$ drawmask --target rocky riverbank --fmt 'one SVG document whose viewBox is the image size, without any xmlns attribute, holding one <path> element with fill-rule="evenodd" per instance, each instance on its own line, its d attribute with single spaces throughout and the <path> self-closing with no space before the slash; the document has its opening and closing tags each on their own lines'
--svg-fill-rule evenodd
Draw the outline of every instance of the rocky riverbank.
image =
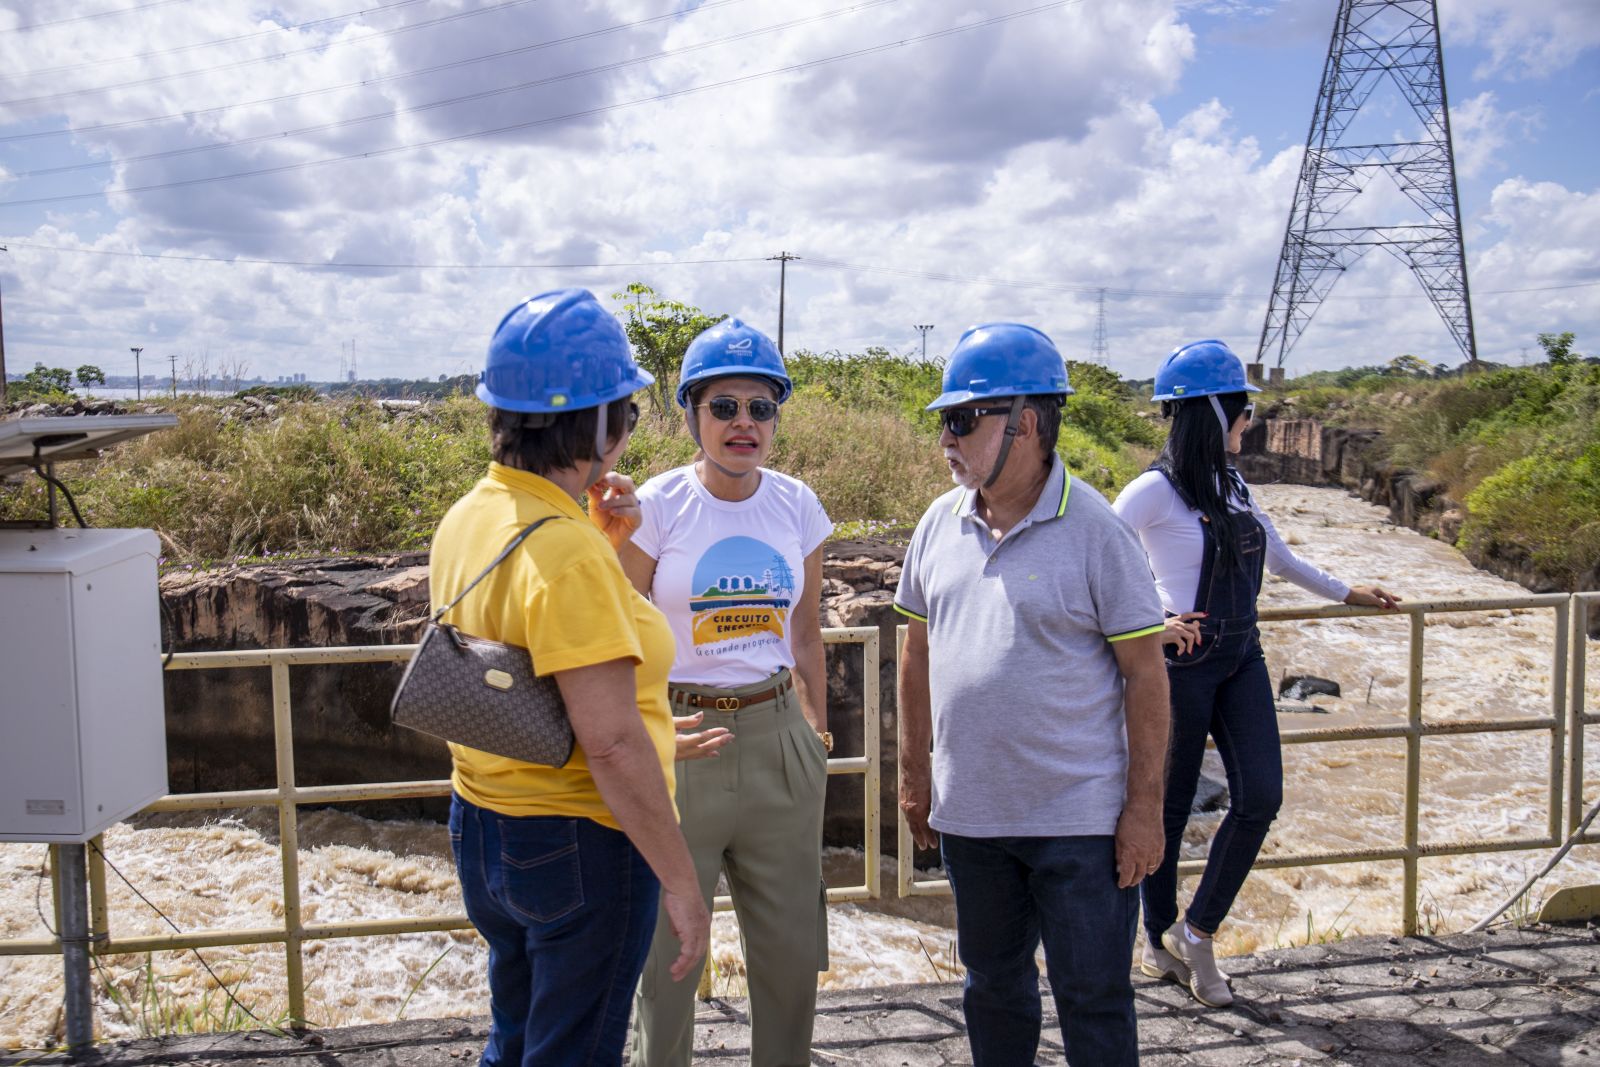
<svg viewBox="0 0 1600 1067">
<path fill-rule="evenodd" d="M 1342 488 L 1378 506 L 1387 508 L 1393 522 L 1456 545 L 1466 516 L 1462 504 L 1449 495 L 1447 486 L 1430 475 L 1391 462 L 1379 431 L 1329 425 L 1315 418 L 1297 417 L 1291 408 L 1280 408 L 1249 426 L 1237 465 L 1248 481 L 1257 484 L 1274 482 Z M 1458 545 L 1474 565 L 1538 593 L 1600 589 L 1600 564 L 1574 582 L 1540 569 L 1525 546 L 1495 542 Z M 1599 605 L 1589 615 L 1590 636 L 1600 636 L 1600 609 Z"/>
</svg>

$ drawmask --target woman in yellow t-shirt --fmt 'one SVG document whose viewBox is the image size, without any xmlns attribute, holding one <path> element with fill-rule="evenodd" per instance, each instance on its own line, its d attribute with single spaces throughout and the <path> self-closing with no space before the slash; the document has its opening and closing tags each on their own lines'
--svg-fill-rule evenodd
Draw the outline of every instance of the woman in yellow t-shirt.
<svg viewBox="0 0 1600 1067">
<path fill-rule="evenodd" d="M 429 563 L 433 603 L 449 604 L 527 525 L 552 516 L 455 608 L 449 620 L 467 633 L 528 649 L 537 673 L 555 677 L 578 744 L 561 769 L 526 763 L 453 744 L 451 843 L 468 915 L 488 944 L 492 1025 L 481 1063 L 488 1066 L 620 1063 L 629 1011 L 660 907 L 683 942 L 673 973 L 688 975 L 706 952 L 710 922 L 672 802 L 674 730 L 665 686 L 675 647 L 666 620 L 624 577 L 616 552 L 641 521 L 631 480 L 612 471 L 639 413 L 628 396 L 654 379 L 635 364 L 620 325 L 585 289 L 541 293 L 510 311 L 496 331 L 476 394 L 490 406 L 492 461 L 487 475 L 449 509 L 436 534 Z M 588 492 L 588 515 L 578 502 Z"/>
</svg>

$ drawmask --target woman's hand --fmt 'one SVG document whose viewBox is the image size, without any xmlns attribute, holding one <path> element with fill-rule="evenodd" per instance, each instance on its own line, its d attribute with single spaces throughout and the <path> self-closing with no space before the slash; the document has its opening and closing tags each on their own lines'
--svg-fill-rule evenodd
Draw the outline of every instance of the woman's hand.
<svg viewBox="0 0 1600 1067">
<path fill-rule="evenodd" d="M 724 727 L 715 727 L 696 733 L 687 733 L 703 720 L 703 711 L 688 716 L 674 717 L 673 723 L 676 730 L 676 747 L 675 760 L 682 761 L 717 757 L 719 749 L 734 741 L 734 735 Z"/>
<path fill-rule="evenodd" d="M 613 471 L 607 473 L 597 482 L 588 488 L 589 506 L 588 515 L 615 549 L 628 541 L 641 524 L 642 518 L 633 480 L 627 476 Z"/>
<path fill-rule="evenodd" d="M 1161 637 L 1161 643 L 1176 645 L 1178 654 L 1187 654 L 1201 643 L 1201 632 L 1198 620 L 1207 616 L 1202 612 L 1189 612 L 1165 619 L 1165 629 Z"/>
<path fill-rule="evenodd" d="M 1391 611 L 1396 610 L 1402 599 L 1375 585 L 1352 587 L 1344 602 L 1348 605 L 1378 607 Z"/>
</svg>

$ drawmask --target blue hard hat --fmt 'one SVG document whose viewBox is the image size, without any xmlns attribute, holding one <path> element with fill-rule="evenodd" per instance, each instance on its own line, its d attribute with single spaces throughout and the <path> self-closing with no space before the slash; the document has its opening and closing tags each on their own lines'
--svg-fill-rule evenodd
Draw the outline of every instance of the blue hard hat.
<svg viewBox="0 0 1600 1067">
<path fill-rule="evenodd" d="M 1242 361 L 1221 341 L 1213 339 L 1194 342 L 1176 347 L 1165 359 L 1155 376 L 1153 401 L 1172 401 L 1218 394 L 1245 392 L 1260 392 L 1259 388 L 1248 383 Z"/>
<path fill-rule="evenodd" d="M 569 288 L 539 294 L 514 307 L 501 321 L 491 341 L 486 362 L 475 391 L 479 399 L 498 409 L 523 412 L 559 412 L 597 407 L 626 396 L 653 383 L 653 376 L 635 363 L 626 335 L 614 316 L 587 289 Z"/>
<path fill-rule="evenodd" d="M 687 394 L 694 384 L 716 378 L 733 376 L 758 377 L 771 380 L 779 389 L 778 403 L 786 402 L 793 390 L 782 356 L 774 342 L 763 333 L 735 318 L 728 318 L 701 332 L 690 344 L 683 359 L 677 397 L 680 407 L 687 407 Z"/>
<path fill-rule="evenodd" d="M 936 410 L 982 399 L 1023 395 L 1071 395 L 1066 366 L 1057 348 L 1048 336 L 1034 327 L 1016 323 L 992 323 L 971 327 L 962 335 L 948 358 L 943 377 L 943 392 L 926 409 Z"/>
</svg>

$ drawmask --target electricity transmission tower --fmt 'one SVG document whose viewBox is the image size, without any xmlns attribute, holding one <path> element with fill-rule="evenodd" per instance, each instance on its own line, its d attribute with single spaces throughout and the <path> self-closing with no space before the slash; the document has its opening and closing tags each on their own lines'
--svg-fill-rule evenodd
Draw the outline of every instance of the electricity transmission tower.
<svg viewBox="0 0 1600 1067">
<path fill-rule="evenodd" d="M 1438 22 L 1437 0 L 1340 0 L 1339 7 L 1258 350 L 1258 362 L 1274 356 L 1279 368 L 1342 273 L 1374 247 L 1397 257 L 1416 277 L 1467 360 L 1477 360 Z M 1345 143 L 1347 131 L 1374 90 L 1386 82 L 1396 88 L 1423 128 L 1417 139 L 1366 144 Z M 1406 225 L 1341 226 L 1337 217 L 1364 189 L 1373 173 L 1386 173 L 1423 217 Z"/>
<path fill-rule="evenodd" d="M 1091 361 L 1106 367 L 1109 363 L 1108 352 L 1107 325 L 1105 305 L 1106 288 L 1099 288 L 1097 296 L 1097 313 L 1093 341 L 1091 351 Z"/>
</svg>

